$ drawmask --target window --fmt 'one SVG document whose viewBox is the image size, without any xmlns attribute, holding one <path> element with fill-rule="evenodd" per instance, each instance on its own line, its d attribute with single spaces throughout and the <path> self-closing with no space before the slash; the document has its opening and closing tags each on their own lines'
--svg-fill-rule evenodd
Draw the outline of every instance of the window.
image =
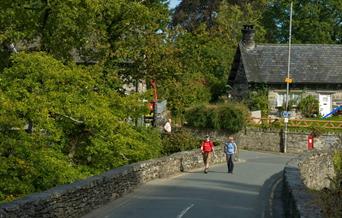
<svg viewBox="0 0 342 218">
<path fill-rule="evenodd" d="M 286 100 L 286 93 L 284 92 L 280 92 L 278 93 L 277 94 L 276 103 L 276 107 L 280 107 L 285 106 Z M 289 98 L 288 100 L 291 105 L 289 105 L 290 107 L 294 105 L 295 105 L 296 107 L 300 100 L 300 93 L 289 93 Z"/>
<path fill-rule="evenodd" d="M 283 107 L 281 106 L 285 105 L 286 97 L 286 93 L 277 93 L 277 95 L 276 102 L 277 100 L 276 106 L 279 107 Z"/>
</svg>

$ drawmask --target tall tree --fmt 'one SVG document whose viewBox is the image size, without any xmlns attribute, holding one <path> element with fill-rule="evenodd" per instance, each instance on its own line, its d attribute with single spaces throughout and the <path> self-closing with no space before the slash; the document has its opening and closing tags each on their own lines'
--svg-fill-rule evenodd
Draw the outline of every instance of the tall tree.
<svg viewBox="0 0 342 218">
<path fill-rule="evenodd" d="M 135 81 L 145 79 L 161 79 L 169 74 L 165 66 L 168 64 L 167 54 L 169 51 L 169 41 L 166 27 L 169 21 L 167 8 L 158 6 L 156 7 L 148 7 L 142 4 L 136 3 L 130 3 L 132 4 L 123 5 L 121 9 L 122 11 L 120 19 L 116 21 L 111 32 L 116 35 L 116 39 L 111 41 L 112 49 L 112 53 L 107 66 L 112 67 L 119 67 L 120 73 L 126 81 Z"/>
<path fill-rule="evenodd" d="M 5 46 L 10 43 L 14 43 L 22 49 L 45 51 L 64 61 L 69 61 L 75 59 L 85 62 L 104 61 L 112 57 L 113 53 L 116 49 L 115 45 L 116 41 L 123 40 L 130 34 L 146 34 L 157 30 L 166 26 L 168 19 L 168 13 L 166 4 L 164 0 L 151 0 L 147 1 L 129 0 L 101 0 L 97 1 L 81 0 L 69 0 L 61 1 L 39 0 L 26 1 L 18 0 L 2 0 L 0 4 L 0 43 Z"/>
<path fill-rule="evenodd" d="M 293 28 L 292 35 L 294 43 L 314 43 L 327 44 L 331 43 L 342 44 L 342 2 L 339 0 L 295 0 L 293 7 Z M 287 42 L 289 29 L 289 18 L 290 0 L 273 0 L 268 3 L 268 6 L 264 16 L 263 23 L 267 31 L 267 41 L 272 42 Z"/>
<path fill-rule="evenodd" d="M 91 55 L 90 59 L 94 61 L 100 60 L 108 47 L 107 41 L 105 40 L 108 36 L 104 30 L 102 23 L 98 24 L 98 20 L 101 15 L 101 10 L 103 6 L 102 1 L 72 0 L 61 1 L 39 0 L 26 1 L 18 0 L 4 0 L 0 2 L 0 42 L 4 47 L 9 43 L 14 43 L 21 50 L 32 50 L 48 52 L 57 58 L 65 62 L 72 60 L 75 58 L 80 59 L 87 60 L 87 55 Z M 119 0 L 117 4 L 112 7 L 113 14 L 118 10 Z"/>
<path fill-rule="evenodd" d="M 248 11 L 250 6 L 256 13 L 258 12 L 262 12 L 264 7 L 266 3 L 266 0 L 182 0 L 182 2 L 178 5 L 174 11 L 173 18 L 173 25 L 181 25 L 189 31 L 195 30 L 200 24 L 205 23 L 210 29 L 214 24 L 215 20 L 217 16 L 220 12 L 219 11 L 222 4 L 226 4 L 239 7 L 242 12 L 247 16 L 249 12 Z"/>
<path fill-rule="evenodd" d="M 258 32 L 257 39 L 262 42 L 263 36 L 263 29 L 259 22 L 262 17 L 262 10 L 255 10 L 256 5 L 249 4 L 249 0 L 245 2 L 225 1 L 182 1 L 174 16 L 187 31 L 178 36 L 175 43 L 181 51 L 180 54 L 183 68 L 190 73 L 197 74 L 201 74 L 204 79 L 204 83 L 211 93 L 210 101 L 218 101 L 221 95 L 225 95 L 227 90 L 226 83 L 237 45 L 241 37 L 241 29 L 243 25 L 247 23 L 255 25 Z M 188 4 L 199 9 L 208 9 L 205 13 L 197 10 L 193 10 L 183 14 L 185 17 L 178 17 L 178 12 L 190 9 L 183 6 Z M 194 17 L 203 18 L 203 20 L 193 20 Z M 211 5 L 210 10 L 206 7 L 207 3 Z M 214 16 L 203 16 L 211 13 Z M 261 1 L 257 1 L 261 7 Z"/>
<path fill-rule="evenodd" d="M 68 66 L 50 56 L 43 53 L 33 53 L 27 54 L 22 52 L 12 57 L 11 67 L 5 69 L 0 75 L 0 178 L 0 201 L 7 200 L 32 192 L 43 190 L 62 183 L 69 183 L 83 176 L 108 170 L 125 164 L 158 156 L 161 148 L 160 133 L 151 128 L 137 128 L 130 124 L 127 119 L 140 117 L 147 112 L 147 107 L 141 100 L 142 96 L 134 95 L 123 97 L 107 85 L 106 78 L 102 77 L 101 68 L 92 67 L 91 69 L 74 65 Z M 79 167 L 86 169 L 85 173 Z"/>
</svg>

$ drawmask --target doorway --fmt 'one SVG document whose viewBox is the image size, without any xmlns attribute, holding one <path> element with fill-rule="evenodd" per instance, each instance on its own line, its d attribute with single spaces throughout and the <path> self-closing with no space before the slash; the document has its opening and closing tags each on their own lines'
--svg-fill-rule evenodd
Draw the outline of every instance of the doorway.
<svg viewBox="0 0 342 218">
<path fill-rule="evenodd" d="M 331 112 L 332 108 L 332 100 L 331 95 L 327 94 L 319 94 L 319 111 L 322 116 L 324 116 Z"/>
</svg>

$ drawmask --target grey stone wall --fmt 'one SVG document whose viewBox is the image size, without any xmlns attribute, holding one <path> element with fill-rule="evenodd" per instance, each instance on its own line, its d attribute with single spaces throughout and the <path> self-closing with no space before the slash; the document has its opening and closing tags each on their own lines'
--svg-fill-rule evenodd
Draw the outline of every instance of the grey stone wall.
<svg viewBox="0 0 342 218">
<path fill-rule="evenodd" d="M 331 188 L 331 181 L 336 175 L 334 170 L 333 161 L 333 156 L 331 152 L 313 150 L 312 152 L 306 153 L 305 158 L 302 158 L 298 165 L 303 183 L 310 189 L 315 190 L 321 190 L 324 188 Z"/>
<path fill-rule="evenodd" d="M 234 136 L 240 148 L 251 150 L 257 150 L 272 151 L 276 152 L 283 151 L 284 147 L 284 138 L 283 131 L 278 129 L 247 128 Z M 294 153 L 302 153 L 303 151 L 307 151 L 307 138 L 310 132 L 288 132 L 287 152 Z M 324 134 L 314 138 L 314 148 L 320 150 L 330 150 L 337 147 L 342 148 L 342 144 L 341 141 L 342 135 L 334 134 Z"/>
<path fill-rule="evenodd" d="M 203 161 L 199 150 L 176 153 L 162 158 L 140 162 L 115 169 L 96 176 L 67 185 L 59 186 L 41 193 L 33 194 L 16 201 L 0 205 L 0 218 L 11 217 L 78 217 L 123 195 L 134 190 L 138 186 L 154 179 L 167 177 L 196 168 L 203 167 Z M 308 186 L 326 184 L 323 182 L 318 181 L 314 183 L 310 182 L 311 179 L 317 179 L 317 170 L 320 165 L 326 162 L 325 156 L 318 153 L 316 157 L 310 158 L 305 161 L 289 164 L 284 170 L 285 186 L 285 194 L 288 204 L 285 205 L 292 205 L 288 211 L 289 217 L 318 217 L 319 211 L 312 202 L 312 197 L 310 193 L 306 192 L 307 188 L 303 182 L 304 180 Z M 279 131 L 250 128 L 235 135 L 236 140 L 239 148 L 245 148 L 253 150 L 279 151 L 281 139 Z M 217 157 L 212 159 L 212 164 L 225 162 L 225 157 L 222 151 L 222 143 L 229 135 L 224 132 L 199 131 L 198 134 L 203 135 L 210 134 L 215 141 L 221 144 L 215 147 Z M 288 152 L 302 152 L 306 150 L 306 140 L 307 134 L 299 133 L 290 133 Z M 316 141 L 316 147 L 320 149 L 329 149 L 342 146 L 341 140 L 341 136 L 331 135 L 322 135 Z M 302 169 L 304 178 L 301 180 L 299 168 L 299 163 Z M 320 157 L 324 158 L 315 164 L 316 158 L 322 159 Z M 328 163 L 327 171 L 331 169 Z M 320 176 L 324 178 L 324 173 Z"/>
<path fill-rule="evenodd" d="M 310 192 L 301 179 L 300 172 L 298 167 L 299 159 L 295 159 L 290 161 L 284 169 L 283 174 L 284 185 L 283 190 L 284 207 L 285 211 L 285 217 L 297 218 L 301 217 L 306 218 L 318 218 L 323 217 L 321 210 L 316 203 L 316 198 L 312 192 Z"/>
<path fill-rule="evenodd" d="M 0 218 L 15 217 L 79 217 L 100 206 L 127 193 L 132 191 L 140 185 L 154 179 L 168 177 L 184 171 L 204 166 L 201 154 L 199 150 L 194 150 L 175 154 L 165 157 L 157 159 L 140 162 L 115 169 L 93 177 L 70 184 L 56 187 L 41 193 L 36 193 L 10 203 L 0 205 Z M 225 162 L 225 156 L 221 147 L 216 147 L 216 158 L 212 158 L 212 163 L 220 163 Z"/>
<path fill-rule="evenodd" d="M 335 177 L 335 173 L 332 159 L 333 155 L 331 151 L 324 151 L 315 150 L 304 153 L 297 158 L 290 161 L 284 169 L 283 176 L 284 174 L 284 192 L 283 196 L 285 201 L 286 209 L 286 217 L 323 217 L 321 210 L 317 204 L 318 200 L 318 195 L 311 191 L 314 190 L 320 190 L 331 187 L 331 179 Z"/>
</svg>

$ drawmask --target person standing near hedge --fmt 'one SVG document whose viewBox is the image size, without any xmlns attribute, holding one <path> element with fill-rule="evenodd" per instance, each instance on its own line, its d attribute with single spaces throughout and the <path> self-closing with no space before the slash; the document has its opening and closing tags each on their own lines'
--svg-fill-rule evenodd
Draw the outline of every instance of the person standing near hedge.
<svg viewBox="0 0 342 218">
<path fill-rule="evenodd" d="M 226 155 L 227 166 L 228 168 L 228 173 L 233 173 L 234 165 L 234 156 L 237 152 L 237 146 L 235 142 L 233 137 L 229 137 L 227 142 L 224 143 L 224 151 Z"/>
<path fill-rule="evenodd" d="M 204 173 L 208 173 L 209 164 L 210 160 L 211 153 L 214 152 L 214 143 L 210 140 L 210 136 L 208 135 L 207 135 L 205 140 L 201 143 L 201 150 L 203 158 L 204 165 L 205 169 L 204 168 Z"/>
</svg>

